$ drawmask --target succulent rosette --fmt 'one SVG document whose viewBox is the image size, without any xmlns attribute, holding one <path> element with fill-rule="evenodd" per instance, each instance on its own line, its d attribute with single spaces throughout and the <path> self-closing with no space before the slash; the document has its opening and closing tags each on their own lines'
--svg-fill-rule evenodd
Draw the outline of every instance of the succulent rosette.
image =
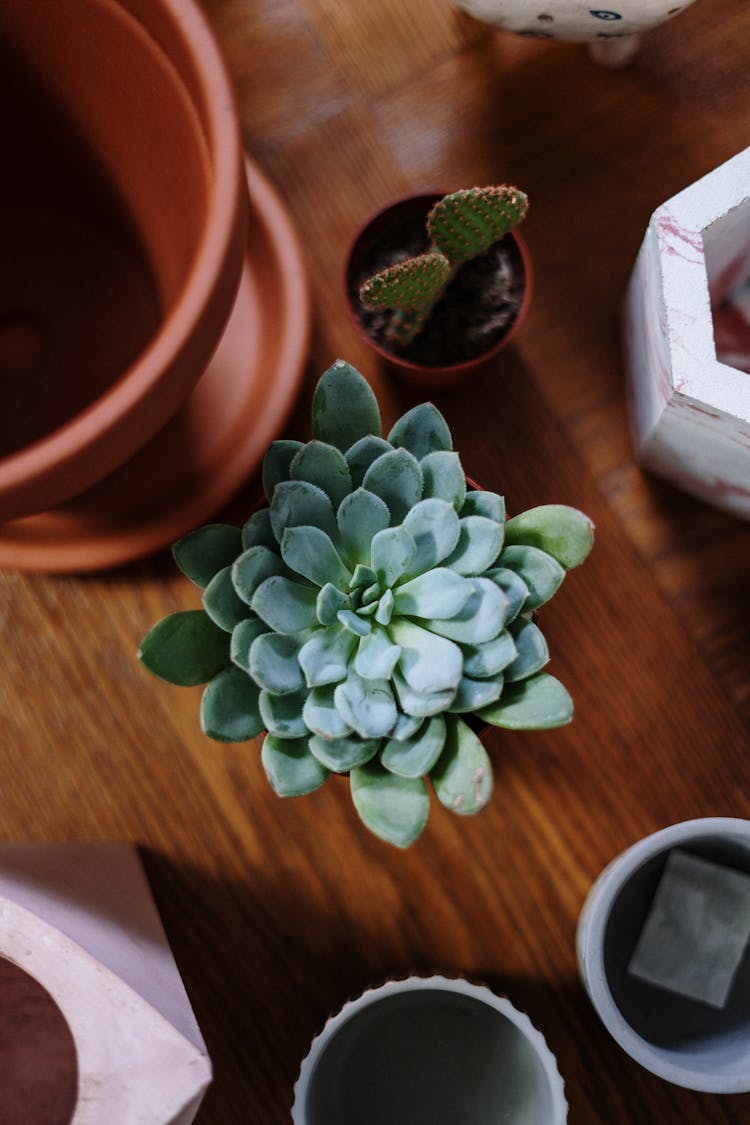
<svg viewBox="0 0 750 1125">
<path fill-rule="evenodd" d="M 174 684 L 206 683 L 201 702 L 201 725 L 207 736 L 224 741 L 244 741 L 265 732 L 261 758 L 271 785 L 280 796 L 303 795 L 316 789 L 332 772 L 349 775 L 353 802 L 363 822 L 379 837 L 404 848 L 416 838 L 426 823 L 429 807 L 428 776 L 440 802 L 458 814 L 476 814 L 489 800 L 493 778 L 489 758 L 474 729 L 478 723 L 517 729 L 544 729 L 569 722 L 573 704 L 563 684 L 543 670 L 550 656 L 533 614 L 558 590 L 568 568 L 582 562 L 592 545 L 592 524 L 581 512 L 563 505 L 545 505 L 507 520 L 502 496 L 469 487 L 444 418 L 432 404 L 420 404 L 402 417 L 384 439 L 377 402 L 364 377 L 340 360 L 320 378 L 313 400 L 313 440 L 307 443 L 285 440 L 272 443 L 262 466 L 267 503 L 240 529 L 216 523 L 190 533 L 173 547 L 178 566 L 203 590 L 202 609 L 175 613 L 158 623 L 143 641 L 139 656 L 151 671 Z"/>
</svg>

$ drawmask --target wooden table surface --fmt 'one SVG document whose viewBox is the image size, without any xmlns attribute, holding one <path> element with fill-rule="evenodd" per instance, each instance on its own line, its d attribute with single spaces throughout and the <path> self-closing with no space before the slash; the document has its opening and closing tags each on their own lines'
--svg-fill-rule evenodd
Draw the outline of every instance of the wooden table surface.
<svg viewBox="0 0 750 1125">
<path fill-rule="evenodd" d="M 84 578 L 3 574 L 0 590 L 4 669 L 0 689 L 4 749 L 2 832 L 4 839 L 112 838 L 138 842 L 216 1071 L 199 1118 L 201 1125 L 277 1125 L 289 1121 L 292 1086 L 312 1035 L 347 997 L 391 975 L 436 970 L 482 979 L 527 1011 L 559 1059 L 575 1125 L 671 1125 L 750 1122 L 750 1095 L 724 1098 L 678 1090 L 641 1070 L 604 1033 L 577 980 L 573 932 L 586 891 L 603 866 L 629 843 L 672 822 L 703 815 L 750 816 L 750 527 L 644 475 L 633 462 L 617 318 L 626 282 L 652 209 L 750 143 L 750 6 L 731 0 L 702 0 L 648 37 L 632 67 L 616 73 L 592 65 L 581 47 L 510 38 L 453 11 L 445 0 L 205 0 L 235 81 L 247 148 L 278 186 L 303 234 L 317 324 L 304 392 L 286 433 L 305 438 L 311 385 L 335 356 L 344 356 L 371 378 L 389 422 L 416 400 L 384 378 L 345 320 L 339 285 L 342 256 L 356 225 L 388 199 L 408 191 L 510 181 L 527 190 L 532 206 L 524 230 L 536 266 L 533 308 L 516 341 L 482 380 L 437 397 L 469 474 L 506 496 L 513 510 L 555 500 L 580 506 L 597 522 L 596 550 L 544 613 L 552 665 L 577 702 L 573 724 L 545 734 L 489 734 L 497 785 L 490 807 L 473 819 L 458 818 L 435 803 L 419 843 L 402 854 L 360 827 L 344 779 L 334 778 L 310 797 L 282 802 L 267 788 L 256 744 L 220 745 L 198 731 L 198 692 L 157 683 L 134 660 L 139 639 L 159 616 L 198 604 L 195 590 L 164 555 L 111 573 Z M 226 518 L 242 522 L 258 491 L 251 481 Z"/>
</svg>

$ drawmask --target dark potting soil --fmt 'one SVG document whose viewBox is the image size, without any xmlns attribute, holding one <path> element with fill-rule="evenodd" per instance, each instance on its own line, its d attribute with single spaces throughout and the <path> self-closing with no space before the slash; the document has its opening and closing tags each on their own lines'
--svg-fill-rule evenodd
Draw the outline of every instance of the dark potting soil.
<svg viewBox="0 0 750 1125">
<path fill-rule="evenodd" d="M 515 241 L 510 236 L 492 245 L 488 250 L 460 267 L 416 339 L 404 347 L 389 340 L 387 332 L 391 315 L 389 311 L 368 309 L 361 305 L 358 296 L 360 285 L 376 272 L 427 250 L 428 242 L 423 219 L 410 219 L 391 226 L 371 248 L 360 244 L 357 257 L 349 271 L 350 299 L 364 330 L 376 344 L 395 355 L 425 366 L 442 366 L 464 362 L 482 354 L 494 346 L 507 332 L 518 314 L 525 287 L 523 263 Z"/>
</svg>

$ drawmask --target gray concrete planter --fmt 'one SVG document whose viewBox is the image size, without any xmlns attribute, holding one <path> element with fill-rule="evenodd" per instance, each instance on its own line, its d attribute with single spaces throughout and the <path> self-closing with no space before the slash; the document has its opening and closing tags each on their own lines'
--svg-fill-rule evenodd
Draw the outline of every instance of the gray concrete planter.
<svg viewBox="0 0 750 1125">
<path fill-rule="evenodd" d="M 635 978 L 628 970 L 670 854 L 675 849 L 724 868 L 750 875 L 750 821 L 730 818 L 706 818 L 675 824 L 637 842 L 606 867 L 591 889 L 579 920 L 577 935 L 578 962 L 583 983 L 602 1022 L 619 1045 L 646 1069 L 674 1084 L 691 1089 L 716 1093 L 750 1092 L 750 959 L 746 951 L 740 962 L 726 1003 L 720 1009 Z M 700 919 L 699 936 L 718 921 L 710 916 Z M 695 917 L 695 903 L 686 909 Z"/>
</svg>

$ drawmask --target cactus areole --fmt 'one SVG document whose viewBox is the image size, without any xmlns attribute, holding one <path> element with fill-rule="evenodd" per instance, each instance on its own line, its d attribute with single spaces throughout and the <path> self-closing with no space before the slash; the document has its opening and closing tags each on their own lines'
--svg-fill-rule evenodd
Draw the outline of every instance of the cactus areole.
<svg viewBox="0 0 750 1125">
<path fill-rule="evenodd" d="M 242 529 L 216 523 L 191 532 L 173 547 L 178 566 L 202 591 L 202 608 L 174 613 L 157 624 L 142 642 L 139 657 L 150 671 L 173 684 L 205 684 L 200 707 L 201 728 L 212 739 L 241 742 L 263 734 L 262 761 L 271 786 L 281 796 L 298 796 L 318 788 L 332 772 L 349 775 L 353 802 L 363 822 L 379 837 L 403 848 L 415 840 L 428 820 L 428 778 L 440 803 L 461 816 L 478 812 L 491 797 L 492 771 L 487 752 L 465 718 L 512 729 L 545 729 L 570 722 L 573 702 L 561 683 L 545 671 L 549 650 L 532 613 L 556 592 L 568 569 L 582 562 L 593 544 L 592 524 L 584 514 L 564 505 L 545 505 L 507 519 L 502 496 L 469 487 L 444 418 L 431 403 L 414 406 L 383 438 L 377 401 L 366 380 L 348 364 L 338 360 L 320 379 L 313 398 L 313 441 L 274 441 L 262 465 L 268 506 L 256 511 Z"/>
<path fill-rule="evenodd" d="M 516 187 L 504 186 L 465 189 L 445 196 L 419 196 L 398 202 L 375 217 L 362 231 L 352 247 L 347 265 L 346 288 L 350 308 L 358 324 L 375 348 L 385 352 L 389 359 L 429 368 L 449 368 L 480 361 L 504 344 L 521 317 L 530 296 L 530 263 L 522 241 L 512 231 L 524 219 L 528 206 L 527 196 Z"/>
</svg>

